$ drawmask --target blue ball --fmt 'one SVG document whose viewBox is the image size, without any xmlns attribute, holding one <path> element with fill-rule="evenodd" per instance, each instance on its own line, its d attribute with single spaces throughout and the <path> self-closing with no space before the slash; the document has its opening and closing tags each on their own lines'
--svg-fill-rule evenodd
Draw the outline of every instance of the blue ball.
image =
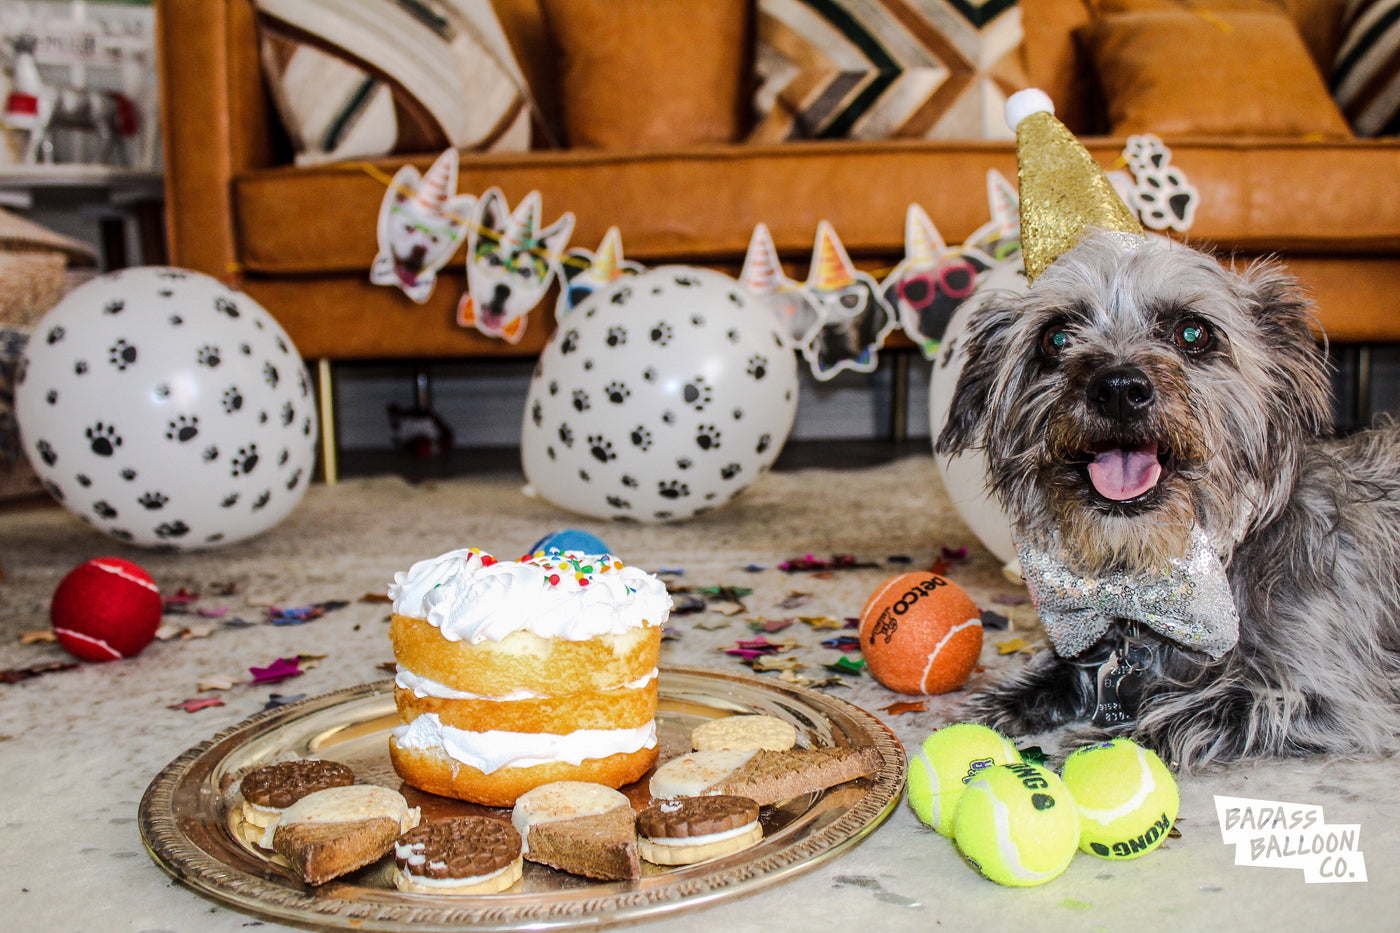
<svg viewBox="0 0 1400 933">
<path fill-rule="evenodd" d="M 564 529 L 550 534 L 539 540 L 529 550 L 529 554 L 554 549 L 561 551 L 576 551 L 591 555 L 608 554 L 612 553 L 606 544 L 590 533 L 576 529 Z"/>
</svg>

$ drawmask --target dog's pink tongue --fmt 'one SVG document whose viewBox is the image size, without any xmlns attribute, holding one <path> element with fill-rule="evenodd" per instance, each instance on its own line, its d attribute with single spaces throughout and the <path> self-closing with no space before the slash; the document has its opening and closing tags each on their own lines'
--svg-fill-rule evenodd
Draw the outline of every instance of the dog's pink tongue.
<svg viewBox="0 0 1400 933">
<path fill-rule="evenodd" d="M 1114 448 L 1101 451 L 1088 466 L 1089 477 L 1097 492 L 1106 498 L 1117 501 L 1125 501 L 1138 497 L 1153 487 L 1161 475 L 1161 466 L 1157 459 L 1157 445 L 1152 443 L 1138 448 Z"/>
</svg>

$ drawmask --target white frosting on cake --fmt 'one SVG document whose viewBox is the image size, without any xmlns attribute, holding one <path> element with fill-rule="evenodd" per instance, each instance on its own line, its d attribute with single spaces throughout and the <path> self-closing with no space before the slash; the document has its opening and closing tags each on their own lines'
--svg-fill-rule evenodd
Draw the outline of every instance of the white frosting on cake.
<svg viewBox="0 0 1400 933">
<path fill-rule="evenodd" d="M 388 590 L 396 614 L 428 620 L 449 640 L 477 644 L 488 640 L 498 642 L 515 631 L 528 631 L 540 637 L 581 641 L 607 634 L 621 634 L 635 627 L 664 625 L 672 603 L 663 581 L 637 568 L 625 565 L 610 555 L 585 555 L 579 552 L 538 553 L 518 561 L 499 561 L 476 548 L 465 548 L 417 562 L 406 572 L 397 572 Z"/>
<path fill-rule="evenodd" d="M 488 774 L 507 767 L 525 767 L 558 762 L 576 765 L 588 760 L 655 747 L 657 740 L 654 720 L 640 727 L 610 730 L 578 730 L 569 734 L 521 733 L 494 730 L 475 732 L 444 725 L 436 713 L 428 713 L 417 717 L 410 724 L 393 729 L 393 738 L 400 748 L 440 752 L 455 760 Z"/>
<path fill-rule="evenodd" d="M 524 689 L 514 690 L 504 695 L 488 696 L 460 690 L 419 675 L 400 665 L 396 670 L 395 685 L 400 688 L 411 691 L 419 698 L 430 697 L 441 699 L 506 702 L 545 698 L 546 695 Z M 620 690 L 639 689 L 648 685 L 658 677 L 658 669 L 654 668 L 648 673 L 635 681 L 613 687 L 599 688 L 603 690 Z"/>
</svg>

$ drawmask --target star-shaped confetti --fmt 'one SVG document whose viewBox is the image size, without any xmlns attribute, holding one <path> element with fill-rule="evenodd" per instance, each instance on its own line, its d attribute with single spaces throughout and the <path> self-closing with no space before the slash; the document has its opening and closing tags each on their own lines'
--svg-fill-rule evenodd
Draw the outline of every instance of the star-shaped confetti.
<svg viewBox="0 0 1400 933">
<path fill-rule="evenodd" d="M 836 662 L 824 665 L 826 669 L 830 670 L 839 674 L 851 676 L 858 676 L 865 665 L 864 659 L 858 659 L 847 656 L 841 656 Z"/>
<path fill-rule="evenodd" d="M 225 706 L 224 701 L 217 697 L 198 697 L 185 699 L 179 703 L 168 705 L 166 709 L 183 710 L 188 713 L 194 713 L 207 708 Z"/>
<path fill-rule="evenodd" d="M 197 692 L 206 692 L 218 690 L 229 690 L 239 682 L 228 676 L 222 675 L 211 675 L 200 680 L 197 685 Z"/>
<path fill-rule="evenodd" d="M 276 693 L 271 693 L 261 711 L 265 711 L 302 700 L 306 697 L 306 693 L 302 693 L 291 695 L 284 695 Z"/>
<path fill-rule="evenodd" d="M 291 678 L 302 675 L 299 656 L 298 657 L 280 658 L 265 667 L 249 667 L 250 672 L 253 676 L 251 684 L 255 686 L 280 683 Z"/>
<path fill-rule="evenodd" d="M 800 616 L 799 620 L 817 630 L 838 630 L 845 627 L 845 623 L 841 620 L 828 616 Z"/>
<path fill-rule="evenodd" d="M 51 643 L 56 641 L 56 635 L 51 628 L 27 631 L 20 633 L 19 640 L 21 645 L 26 645 L 44 643 Z"/>
<path fill-rule="evenodd" d="M 996 643 L 996 646 L 999 654 L 1004 655 L 1019 652 L 1032 653 L 1036 650 L 1035 646 L 1018 637 L 1009 639 Z"/>
<path fill-rule="evenodd" d="M 805 669 L 806 665 L 794 657 L 781 658 L 772 656 L 760 656 L 752 659 L 750 666 L 755 672 L 760 673 L 775 671 L 793 671 Z"/>
<path fill-rule="evenodd" d="M 749 626 L 751 630 L 771 634 L 782 631 L 791 626 L 795 620 L 791 618 L 774 619 L 770 618 L 754 618 L 749 620 Z"/>
<path fill-rule="evenodd" d="M 923 712 L 927 709 L 925 701 L 900 701 L 881 708 L 883 711 L 893 715 L 900 715 L 915 712 Z"/>
<path fill-rule="evenodd" d="M 851 652 L 860 651 L 860 639 L 856 636 L 844 635 L 823 640 L 820 644 L 824 647 L 832 648 L 844 652 Z"/>
</svg>

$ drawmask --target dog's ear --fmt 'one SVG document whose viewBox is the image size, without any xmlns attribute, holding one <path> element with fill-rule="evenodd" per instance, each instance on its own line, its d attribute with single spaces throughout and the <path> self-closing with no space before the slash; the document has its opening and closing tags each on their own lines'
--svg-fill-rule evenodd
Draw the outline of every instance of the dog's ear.
<svg viewBox="0 0 1400 933">
<path fill-rule="evenodd" d="M 1286 407 L 1302 429 L 1315 433 L 1331 431 L 1333 423 L 1332 399 L 1325 342 L 1320 343 L 1314 332 L 1315 320 L 1312 303 L 1302 286 L 1275 261 L 1261 261 L 1253 264 L 1242 278 L 1263 342 L 1270 348 L 1272 361 L 1285 372 L 1284 382 L 1291 389 L 1278 397 L 1278 403 Z"/>
<path fill-rule="evenodd" d="M 935 452 L 941 455 L 952 455 L 985 444 L 985 433 L 990 416 L 992 394 L 1002 361 L 1008 351 L 1006 345 L 1010 329 L 1015 317 L 1008 298 L 999 299 L 993 296 L 969 317 L 967 332 L 963 336 L 966 358 L 954 389 L 947 420 L 934 445 Z"/>
</svg>

